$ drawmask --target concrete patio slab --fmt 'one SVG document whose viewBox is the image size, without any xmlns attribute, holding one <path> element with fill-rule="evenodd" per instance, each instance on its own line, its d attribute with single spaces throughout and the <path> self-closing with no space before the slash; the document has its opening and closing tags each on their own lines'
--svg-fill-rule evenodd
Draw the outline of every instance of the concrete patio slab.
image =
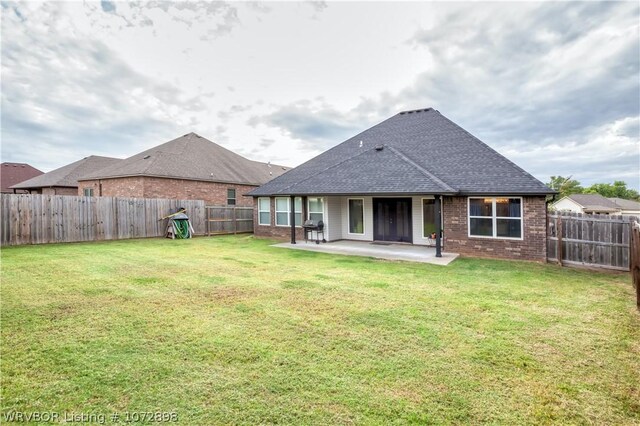
<svg viewBox="0 0 640 426">
<path fill-rule="evenodd" d="M 380 259 L 405 261 L 426 263 L 438 265 L 447 265 L 458 257 L 460 254 L 443 252 L 441 258 L 435 257 L 435 248 L 431 247 L 403 244 L 380 244 L 362 241 L 355 241 L 341 240 L 332 242 L 317 244 L 310 242 L 306 243 L 303 241 L 296 244 L 286 243 L 281 243 L 273 245 L 273 247 L 312 251 L 335 254 L 372 257 Z"/>
</svg>

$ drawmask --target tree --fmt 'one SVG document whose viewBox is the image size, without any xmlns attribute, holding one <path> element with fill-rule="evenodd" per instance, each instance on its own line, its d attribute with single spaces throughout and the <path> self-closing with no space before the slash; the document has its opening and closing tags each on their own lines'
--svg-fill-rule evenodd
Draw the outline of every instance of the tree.
<svg viewBox="0 0 640 426">
<path fill-rule="evenodd" d="M 585 189 L 584 193 L 597 193 L 608 198 L 618 198 L 636 200 L 640 200 L 640 194 L 635 190 L 628 188 L 626 182 L 622 181 L 614 181 L 614 184 L 606 183 L 597 183 Z"/>
<path fill-rule="evenodd" d="M 579 181 L 571 179 L 571 176 L 566 178 L 562 176 L 551 176 L 550 182 L 546 184 L 550 188 L 559 192 L 558 199 L 568 195 L 578 193 L 582 193 L 583 189 Z"/>
</svg>

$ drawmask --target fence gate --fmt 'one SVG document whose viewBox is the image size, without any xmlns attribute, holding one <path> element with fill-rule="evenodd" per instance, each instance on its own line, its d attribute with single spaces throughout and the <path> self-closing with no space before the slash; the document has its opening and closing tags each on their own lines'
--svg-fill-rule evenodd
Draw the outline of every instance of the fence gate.
<svg viewBox="0 0 640 426">
<path fill-rule="evenodd" d="M 548 214 L 547 241 L 547 259 L 561 264 L 594 267 L 625 271 L 630 271 L 631 251 L 631 230 L 632 224 L 636 217 L 597 215 L 590 215 L 567 212 L 556 212 Z"/>
<path fill-rule="evenodd" d="M 206 231 L 208 236 L 215 235 L 226 234 L 249 233 L 253 233 L 253 207 L 223 206 L 206 206 Z"/>
</svg>

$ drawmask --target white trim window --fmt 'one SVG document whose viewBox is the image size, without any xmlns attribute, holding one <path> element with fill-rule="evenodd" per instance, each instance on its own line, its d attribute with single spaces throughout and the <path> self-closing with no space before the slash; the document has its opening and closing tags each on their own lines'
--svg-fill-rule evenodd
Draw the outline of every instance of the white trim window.
<svg viewBox="0 0 640 426">
<path fill-rule="evenodd" d="M 308 219 L 312 220 L 316 225 L 320 220 L 324 221 L 324 199 L 321 197 L 311 197 L 307 199 L 308 207 Z"/>
<path fill-rule="evenodd" d="M 290 197 L 276 197 L 275 206 L 276 204 L 276 226 L 290 226 Z M 295 226 L 299 227 L 302 226 L 302 197 L 295 197 L 294 201 L 295 219 Z"/>
<path fill-rule="evenodd" d="M 289 226 L 290 206 L 290 201 L 289 197 L 275 197 L 275 215 L 276 219 L 275 221 L 276 226 Z"/>
<path fill-rule="evenodd" d="M 348 234 L 362 235 L 365 233 L 364 222 L 364 198 L 348 198 L 348 219 L 349 227 Z"/>
<path fill-rule="evenodd" d="M 267 226 L 271 225 L 270 206 L 270 198 L 266 197 L 259 197 L 258 200 L 258 224 Z"/>
<path fill-rule="evenodd" d="M 523 240 L 523 201 L 521 197 L 468 197 L 468 233 L 469 237 L 494 238 Z"/>
<path fill-rule="evenodd" d="M 94 192 L 93 188 L 92 188 L 87 187 L 83 189 L 83 194 L 84 196 L 93 197 Z"/>
<path fill-rule="evenodd" d="M 236 205 L 236 189 L 232 188 L 228 188 L 227 191 L 227 205 Z"/>
</svg>

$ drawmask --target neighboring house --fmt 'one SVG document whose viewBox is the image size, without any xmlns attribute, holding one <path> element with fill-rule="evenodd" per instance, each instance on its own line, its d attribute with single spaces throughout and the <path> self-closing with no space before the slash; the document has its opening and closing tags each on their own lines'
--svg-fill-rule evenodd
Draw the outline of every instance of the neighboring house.
<svg viewBox="0 0 640 426">
<path fill-rule="evenodd" d="M 285 172 L 289 168 L 250 160 L 224 148 L 194 133 L 190 133 L 120 161 L 110 166 L 84 176 L 80 180 L 78 191 L 82 194 L 90 193 L 95 196 L 115 196 L 149 198 L 199 199 L 213 205 L 238 205 L 253 206 L 253 200 L 243 195 Z"/>
<path fill-rule="evenodd" d="M 608 200 L 612 202 L 617 206 L 619 210 L 619 214 L 625 216 L 640 216 L 640 202 L 625 199 L 617 198 L 608 198 Z"/>
<path fill-rule="evenodd" d="M 43 172 L 25 163 L 17 163 L 3 162 L 0 166 L 0 184 L 2 193 L 25 193 L 28 191 L 17 189 L 15 190 L 10 187 L 14 185 L 29 179 L 43 174 Z"/>
<path fill-rule="evenodd" d="M 567 196 L 566 196 L 552 204 L 552 209 L 559 211 L 567 211 L 586 214 L 593 214 L 612 215 L 619 214 L 620 209 L 615 203 L 599 194 L 572 194 Z"/>
<path fill-rule="evenodd" d="M 248 194 L 257 198 L 254 220 L 255 235 L 284 238 L 293 233 L 298 240 L 304 236 L 300 224 L 306 219 L 324 221 L 326 240 L 332 241 L 341 239 L 408 243 L 426 245 L 431 243 L 430 236 L 442 229 L 444 247 L 447 251 L 476 256 L 546 261 L 546 196 L 555 192 L 435 110 L 429 109 L 402 112 L 334 147 Z M 290 223 L 292 200 L 294 205 L 294 224 Z"/>
<path fill-rule="evenodd" d="M 19 183 L 10 188 L 15 189 L 24 190 L 30 193 L 36 194 L 53 195 L 78 195 L 78 181 L 79 177 L 93 171 L 109 166 L 122 160 L 115 158 L 99 156 L 89 156 L 75 162 Z"/>
</svg>

